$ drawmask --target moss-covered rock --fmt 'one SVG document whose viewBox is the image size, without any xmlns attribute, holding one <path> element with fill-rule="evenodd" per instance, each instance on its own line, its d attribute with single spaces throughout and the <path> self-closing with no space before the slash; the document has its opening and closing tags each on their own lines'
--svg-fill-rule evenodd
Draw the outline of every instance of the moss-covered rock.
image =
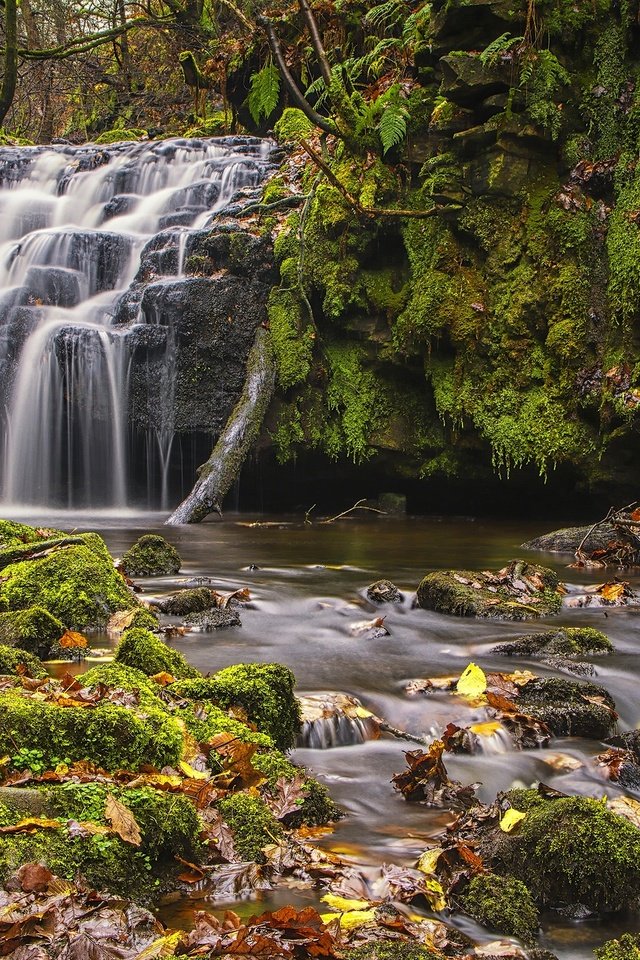
<svg viewBox="0 0 640 960">
<path fill-rule="evenodd" d="M 46 538 L 47 534 L 53 533 L 58 531 L 44 531 L 39 533 L 36 528 L 17 522 L 0 519 L 0 548 L 4 548 L 26 544 L 33 543 Z"/>
<path fill-rule="evenodd" d="M 326 788 L 316 780 L 308 776 L 303 768 L 295 767 L 279 750 L 256 754 L 252 764 L 266 776 L 268 788 L 274 788 L 280 778 L 291 781 L 298 777 L 303 777 L 305 794 L 298 811 L 287 816 L 285 824 L 289 827 L 297 827 L 303 824 L 310 826 L 321 826 L 341 819 L 343 814 L 339 807 L 332 800 Z"/>
<path fill-rule="evenodd" d="M 630 821 L 609 811 L 604 802 L 582 797 L 562 797 L 547 801 L 535 791 L 518 790 L 506 795 L 515 808 L 527 813 L 518 828 L 508 835 L 496 829 L 491 853 L 493 870 L 513 876 L 525 883 L 539 905 L 581 904 L 591 910 L 604 913 L 628 907 L 637 902 L 640 885 L 640 831 Z"/>
<path fill-rule="evenodd" d="M 149 702 L 157 706 L 159 702 L 158 694 L 162 688 L 146 674 L 140 670 L 116 661 L 96 665 L 81 675 L 80 682 L 86 687 L 91 689 L 101 684 L 111 688 L 136 693 L 140 696 L 141 702 Z"/>
<path fill-rule="evenodd" d="M 634 934 L 623 934 L 620 938 L 607 941 L 600 947 L 594 950 L 596 960 L 640 960 L 640 935 Z"/>
<path fill-rule="evenodd" d="M 616 722 L 615 703 L 611 696 L 604 688 L 592 683 L 585 683 L 556 678 L 536 678 L 519 689 L 518 704 L 523 712 L 546 724 L 555 736 L 577 736 L 599 740 L 604 739 L 613 731 Z"/>
<path fill-rule="evenodd" d="M 48 658 L 65 631 L 63 623 L 46 610 L 38 606 L 34 606 L 23 610 L 19 610 L 0 614 L 0 643 L 22 649 L 42 659 Z"/>
<path fill-rule="evenodd" d="M 103 541 L 95 534 L 85 535 L 85 544 L 64 547 L 40 559 L 19 562 L 5 567 L 0 584 L 0 610 L 18 610 L 36 606 L 42 607 L 71 629 L 103 626 L 115 611 L 130 608 L 134 600 L 123 579 L 115 569 Z"/>
<path fill-rule="evenodd" d="M 126 128 L 116 128 L 105 131 L 94 139 L 95 144 L 105 145 L 123 142 L 138 141 L 147 137 L 147 131 L 141 128 Z"/>
<path fill-rule="evenodd" d="M 147 534 L 139 538 L 122 557 L 122 567 L 129 576 L 155 576 L 176 574 L 181 569 L 182 561 L 176 549 L 164 538 L 158 535 Z"/>
<path fill-rule="evenodd" d="M 506 655 L 529 656 L 542 653 L 553 656 L 568 657 L 609 654 L 614 652 L 613 645 L 607 636 L 599 630 L 587 627 L 563 627 L 558 629 L 516 637 L 494 647 L 492 652 Z"/>
<path fill-rule="evenodd" d="M 178 693 L 191 699 L 210 700 L 225 710 L 231 707 L 240 707 L 257 727 L 271 737 L 278 748 L 282 750 L 290 749 L 295 743 L 300 726 L 300 712 L 298 702 L 293 693 L 295 678 L 288 668 L 279 664 L 238 664 L 221 670 L 212 677 L 174 684 L 172 688 Z"/>
<path fill-rule="evenodd" d="M 9 744 L 14 755 L 23 750 L 37 749 L 45 769 L 53 769 L 59 762 L 87 760 L 107 770 L 126 769 L 136 770 L 147 764 L 160 768 L 177 763 L 181 757 L 183 744 L 183 732 L 179 723 L 160 708 L 156 709 L 146 704 L 137 708 L 127 708 L 110 703 L 100 703 L 94 708 L 64 707 L 23 696 L 20 690 L 11 690 L 0 693 L 0 736 Z"/>
<path fill-rule="evenodd" d="M 373 941 L 344 951 L 345 960 L 445 960 L 445 955 L 434 948 L 421 945 L 415 942 L 398 939 Z"/>
<path fill-rule="evenodd" d="M 18 673 L 18 668 L 23 668 L 29 677 L 39 678 L 46 677 L 47 673 L 42 663 L 38 657 L 24 650 L 18 649 L 11 646 L 0 645 L 0 675 L 10 675 Z"/>
<path fill-rule="evenodd" d="M 185 589 L 160 600 L 156 605 L 161 612 L 173 616 L 183 616 L 207 610 L 215 605 L 215 595 L 213 591 L 205 587 Z"/>
<path fill-rule="evenodd" d="M 512 561 L 507 567 L 495 574 L 467 571 L 437 571 L 424 577 L 417 590 L 418 605 L 423 608 L 460 616 L 471 616 L 519 621 L 538 618 L 559 612 L 562 597 L 558 591 L 559 581 L 557 575 L 549 569 L 521 561 Z"/>
<path fill-rule="evenodd" d="M 488 873 L 475 876 L 462 896 L 461 906 L 466 912 L 484 926 L 510 936 L 515 936 L 527 943 L 533 942 L 539 926 L 539 913 L 528 889 L 524 883 L 511 877 L 503 877 Z"/>
<path fill-rule="evenodd" d="M 147 630 L 139 628 L 133 628 L 124 632 L 116 651 L 114 662 L 135 668 L 148 676 L 152 676 L 159 673 L 168 673 L 177 678 L 192 678 L 199 677 L 200 673 L 195 668 L 191 667 L 181 653 L 169 647 L 161 638 Z"/>
<path fill-rule="evenodd" d="M 263 848 L 270 843 L 277 843 L 283 832 L 281 826 L 260 798 L 244 793 L 235 793 L 223 799 L 218 805 L 219 812 L 231 828 L 234 835 L 234 844 L 241 856 L 248 860 L 259 862 L 264 862 Z"/>
</svg>

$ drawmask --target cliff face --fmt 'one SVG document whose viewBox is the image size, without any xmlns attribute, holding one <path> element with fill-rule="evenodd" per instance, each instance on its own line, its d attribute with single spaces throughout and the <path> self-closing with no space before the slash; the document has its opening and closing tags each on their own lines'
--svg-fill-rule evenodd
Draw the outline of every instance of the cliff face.
<svg viewBox="0 0 640 960">
<path fill-rule="evenodd" d="M 338 147 L 332 161 L 333 172 L 364 207 L 400 206 L 435 213 L 427 218 L 358 218 L 335 187 L 308 168 L 303 185 L 310 198 L 299 213 L 290 215 L 275 245 L 282 283 L 270 293 L 270 324 L 279 361 L 280 401 L 270 428 L 283 461 L 299 450 L 317 449 L 332 457 L 376 464 L 393 475 L 415 478 L 437 476 L 480 477 L 532 463 L 543 476 L 557 465 L 570 464 L 581 483 L 610 485 L 632 479 L 638 465 L 636 437 L 640 396 L 638 323 L 640 284 L 640 92 L 636 89 L 640 32 L 637 3 L 611 0 L 434 0 L 429 14 L 421 16 L 403 84 L 410 136 L 396 165 L 369 158 L 360 162 Z"/>
</svg>

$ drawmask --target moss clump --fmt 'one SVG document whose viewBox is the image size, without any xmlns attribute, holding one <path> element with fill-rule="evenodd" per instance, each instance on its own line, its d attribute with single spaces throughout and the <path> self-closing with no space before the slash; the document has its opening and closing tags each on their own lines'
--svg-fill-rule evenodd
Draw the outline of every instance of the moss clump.
<svg viewBox="0 0 640 960">
<path fill-rule="evenodd" d="M 313 327 L 303 319 L 302 308 L 294 292 L 286 289 L 272 289 L 268 303 L 268 317 L 280 386 L 285 390 L 304 382 L 310 373 L 315 335 Z M 283 264 L 292 262 L 295 268 L 295 261 L 286 260 Z"/>
<path fill-rule="evenodd" d="M 282 827 L 260 798 L 243 793 L 236 793 L 222 800 L 218 805 L 219 812 L 233 831 L 235 847 L 241 856 L 248 861 L 264 862 L 263 847 L 271 843 L 277 843 L 282 834 Z"/>
<path fill-rule="evenodd" d="M 94 143 L 104 145 L 128 141 L 139 141 L 147 136 L 147 131 L 141 128 L 115 128 L 104 132 L 94 139 Z"/>
<path fill-rule="evenodd" d="M 199 702 L 196 704 L 182 704 L 177 715 L 184 724 L 189 733 L 199 742 L 206 743 L 220 733 L 225 733 L 242 742 L 255 744 L 268 750 L 273 750 L 273 740 L 265 733 L 258 732 L 249 728 L 247 724 L 230 716 L 214 704 L 205 702 Z M 213 751 L 209 758 L 212 768 L 216 768 L 217 754 Z M 169 687 L 170 692 L 174 692 L 178 684 Z M 178 696 L 183 697 L 182 689 Z"/>
<path fill-rule="evenodd" d="M 618 939 L 608 941 L 598 948 L 594 950 L 595 957 L 599 960 L 640 960 L 640 935 L 634 934 L 624 934 Z"/>
<path fill-rule="evenodd" d="M 85 545 L 75 545 L 62 548 L 43 558 L 11 564 L 4 569 L 0 586 L 0 609 L 17 610 L 35 606 L 42 607 L 72 630 L 104 625 L 113 612 L 132 607 L 132 596 L 123 579 L 114 568 L 103 541 L 94 534 Z"/>
<path fill-rule="evenodd" d="M 186 589 L 163 599 L 156 605 L 165 614 L 176 616 L 181 616 L 210 609 L 215 603 L 215 596 L 212 590 L 205 587 Z"/>
<path fill-rule="evenodd" d="M 17 674 L 19 666 L 25 668 L 29 676 L 36 678 L 46 677 L 47 673 L 38 657 L 25 651 L 10 646 L 0 645 L 0 675 L 6 675 Z"/>
<path fill-rule="evenodd" d="M 129 576 L 150 576 L 171 575 L 179 572 L 182 561 L 177 551 L 169 542 L 159 535 L 148 534 L 139 538 L 126 552 L 122 558 L 122 567 Z"/>
<path fill-rule="evenodd" d="M 424 577 L 417 590 L 418 604 L 423 608 L 460 616 L 471 616 L 519 621 L 537 618 L 558 612 L 561 605 L 561 597 L 557 590 L 559 583 L 556 573 L 546 568 L 521 561 L 512 561 L 507 568 L 496 575 L 471 571 L 437 571 Z"/>
<path fill-rule="evenodd" d="M 297 827 L 303 824 L 310 826 L 321 826 L 341 819 L 343 814 L 331 798 L 326 788 L 312 777 L 308 777 L 304 769 L 294 766 L 284 755 L 277 751 L 255 755 L 253 765 L 267 777 L 267 786 L 273 788 L 280 777 L 290 782 L 299 776 L 303 777 L 306 794 L 299 807 L 299 811 L 288 815 L 285 821 L 288 827 Z"/>
<path fill-rule="evenodd" d="M 462 908 L 471 916 L 484 926 L 510 936 L 515 936 L 527 943 L 532 943 L 539 927 L 539 914 L 531 895 L 525 884 L 511 877 L 502 877 L 492 874 L 481 874 L 473 878 L 462 898 Z"/>
<path fill-rule="evenodd" d="M 184 683 L 177 683 L 171 688 L 181 695 L 195 700 L 210 700 L 225 711 L 230 707 L 240 707 L 246 712 L 248 719 L 256 725 L 260 731 L 268 734 L 279 749 L 288 750 L 295 744 L 300 727 L 300 710 L 298 702 L 293 692 L 295 679 L 289 668 L 279 664 L 238 664 L 221 670 L 212 677 Z"/>
<path fill-rule="evenodd" d="M 0 548 L 3 548 L 36 542 L 43 539 L 43 536 L 33 527 L 20 523 L 4 520 L 0 520 Z M 54 532 L 47 530 L 47 534 Z"/>
<path fill-rule="evenodd" d="M 178 651 L 172 649 L 160 638 L 147 630 L 139 628 L 134 628 L 125 631 L 116 651 L 115 662 L 136 668 L 148 676 L 152 676 L 159 673 L 169 673 L 176 678 L 192 678 L 200 676 L 199 671 L 189 665 L 184 656 Z"/>
<path fill-rule="evenodd" d="M 193 804 L 183 797 L 146 788 L 126 790 L 112 786 L 107 788 L 95 783 L 81 785 L 71 783 L 61 787 L 46 788 L 42 793 L 47 815 L 60 821 L 60 830 L 43 830 L 28 834 L 17 834 L 5 838 L 0 851 L 0 879 L 4 878 L 24 862 L 42 862 L 60 877 L 74 880 L 78 874 L 89 884 L 99 889 L 108 889 L 118 894 L 148 900 L 159 893 L 166 881 L 180 869 L 175 860 L 176 855 L 192 860 L 198 853 L 200 823 Z M 70 836 L 65 828 L 69 820 L 106 826 L 105 808 L 108 792 L 130 810 L 139 826 L 142 839 L 139 848 L 124 842 L 118 836 L 105 834 Z M 16 822 L 15 814 L 9 822 Z"/>
<path fill-rule="evenodd" d="M 509 655 L 520 655 L 524 656 L 543 653 L 555 656 L 575 657 L 591 654 L 612 654 L 614 650 L 612 643 L 606 635 L 600 631 L 593 628 L 583 627 L 564 627 L 559 629 L 518 637 L 495 647 L 492 652 Z"/>
<path fill-rule="evenodd" d="M 140 702 L 150 702 L 158 707 L 160 703 L 158 697 L 161 687 L 140 670 L 117 662 L 111 662 L 98 665 L 85 672 L 80 678 L 83 685 L 89 688 L 102 684 L 113 689 L 123 690 L 127 692 L 137 692 L 140 696 Z"/>
<path fill-rule="evenodd" d="M 126 769 L 136 770 L 147 764 L 160 768 L 167 765 L 175 765 L 180 759 L 183 743 L 183 733 L 180 724 L 160 708 L 156 709 L 148 705 L 130 709 L 110 703 L 100 703 L 93 709 L 63 707 L 29 698 L 16 689 L 0 693 L 0 735 L 17 753 L 37 747 L 46 769 L 52 769 L 62 760 L 76 761 L 87 760 L 107 770 Z"/>
<path fill-rule="evenodd" d="M 618 816 L 607 809 L 606 803 L 583 797 L 570 797 L 541 801 L 535 791 L 519 791 L 507 795 L 507 799 L 527 814 L 517 831 L 510 835 L 504 834 L 498 839 L 493 867 L 500 872 L 513 875 L 527 885 L 534 898 L 540 905 L 581 904 L 594 911 L 607 912 L 622 909 L 636 902 L 640 883 L 640 830 L 623 817 Z M 527 794 L 533 795 L 533 802 L 527 810 Z"/>
<path fill-rule="evenodd" d="M 0 614 L 0 643 L 25 650 L 37 657 L 46 659 L 50 655 L 52 650 L 65 631 L 63 623 L 40 606 L 34 606 L 27 609 Z"/>
<path fill-rule="evenodd" d="M 536 678 L 520 688 L 518 699 L 519 706 L 522 711 L 545 723 L 555 736 L 579 736 L 599 740 L 608 737 L 615 726 L 616 719 L 614 700 L 604 688 L 592 683 L 583 683 L 556 678 Z"/>
</svg>

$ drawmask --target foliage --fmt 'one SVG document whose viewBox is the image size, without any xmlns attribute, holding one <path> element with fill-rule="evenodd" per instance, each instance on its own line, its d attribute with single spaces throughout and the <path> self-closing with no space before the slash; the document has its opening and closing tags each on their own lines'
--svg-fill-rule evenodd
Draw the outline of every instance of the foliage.
<svg viewBox="0 0 640 960">
<path fill-rule="evenodd" d="M 505 878 L 488 873 L 484 873 L 474 877 L 462 897 L 463 909 L 481 924 L 509 936 L 515 936 L 527 943 L 532 943 L 537 932 L 539 924 L 539 913 L 528 889 L 521 881 L 509 877 Z"/>
<path fill-rule="evenodd" d="M 247 99 L 247 103 L 252 117 L 256 125 L 260 125 L 262 120 L 269 120 L 278 105 L 280 94 L 280 76 L 277 66 L 269 64 L 252 76 L 250 91 Z"/>
<path fill-rule="evenodd" d="M 277 843 L 282 835 L 282 828 L 261 799 L 244 793 L 238 793 L 223 799 L 219 804 L 220 813 L 233 831 L 235 844 L 240 854 L 247 860 L 261 862 L 265 860 L 263 849 L 267 844 Z"/>
<path fill-rule="evenodd" d="M 134 628 L 125 631 L 116 651 L 115 658 L 116 663 L 135 668 L 148 676 L 153 676 L 160 673 L 168 673 L 177 679 L 194 677 L 199 676 L 199 671 L 189 665 L 183 655 L 178 651 L 172 649 L 158 636 L 143 628 Z"/>
</svg>

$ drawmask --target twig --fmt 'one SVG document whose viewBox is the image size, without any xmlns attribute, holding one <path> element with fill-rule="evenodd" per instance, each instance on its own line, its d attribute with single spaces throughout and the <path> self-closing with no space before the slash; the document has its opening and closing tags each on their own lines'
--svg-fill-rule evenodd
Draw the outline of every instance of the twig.
<svg viewBox="0 0 640 960">
<path fill-rule="evenodd" d="M 416 736 L 400 729 L 392 726 L 385 721 L 381 720 L 378 718 L 380 730 L 390 734 L 397 738 L 422 745 L 430 744 L 431 742 L 430 738 Z"/>
<path fill-rule="evenodd" d="M 358 501 L 350 508 L 335 516 L 319 521 L 320 523 L 325 524 L 331 523 L 344 517 L 356 510 L 365 510 L 379 514 L 386 515 L 386 511 L 376 508 L 364 505 L 366 498 L 363 498 Z"/>
</svg>

